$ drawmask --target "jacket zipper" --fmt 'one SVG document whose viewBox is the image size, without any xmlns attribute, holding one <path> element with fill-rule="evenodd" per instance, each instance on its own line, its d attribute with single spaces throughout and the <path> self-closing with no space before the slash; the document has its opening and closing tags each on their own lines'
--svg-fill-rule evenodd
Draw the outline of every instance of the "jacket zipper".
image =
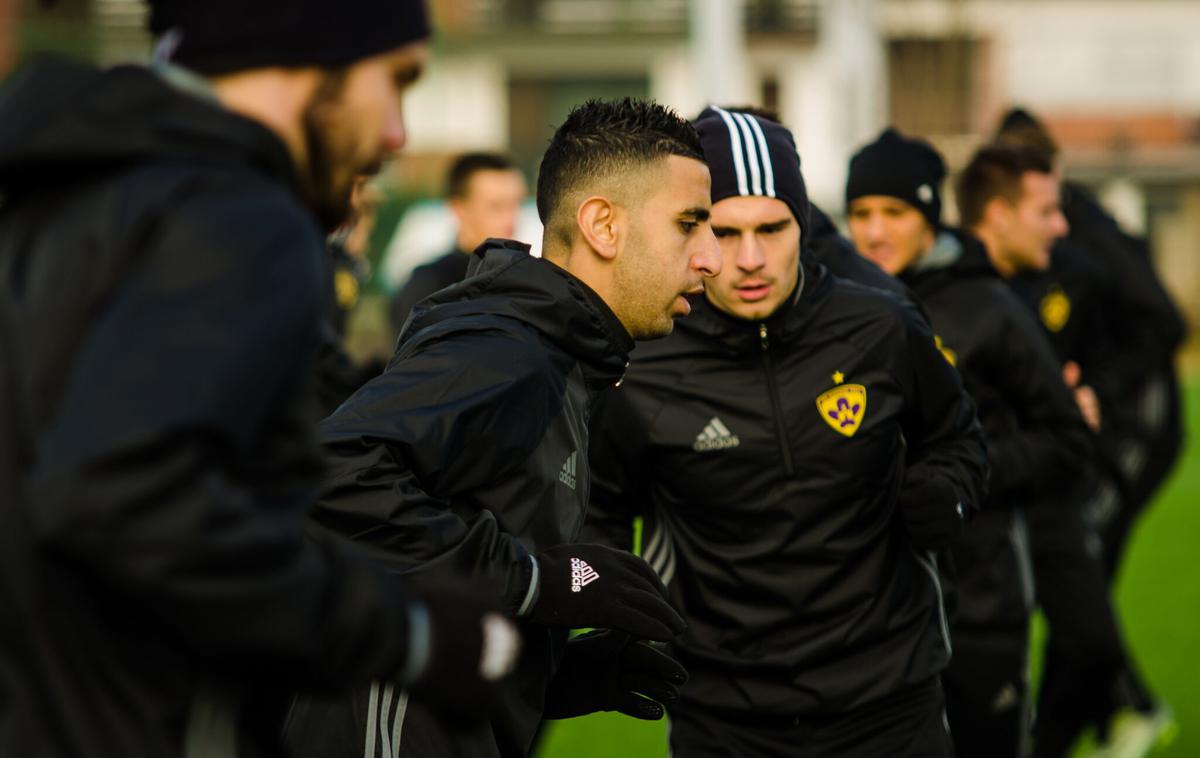
<svg viewBox="0 0 1200 758">
<path fill-rule="evenodd" d="M 785 421 L 769 351 L 768 330 L 766 324 L 762 322 L 759 326 L 759 335 L 763 358 L 763 363 L 768 385 L 768 390 L 774 417 L 774 424 L 786 471 L 790 476 L 795 474 L 794 465 L 785 427 Z"/>
</svg>

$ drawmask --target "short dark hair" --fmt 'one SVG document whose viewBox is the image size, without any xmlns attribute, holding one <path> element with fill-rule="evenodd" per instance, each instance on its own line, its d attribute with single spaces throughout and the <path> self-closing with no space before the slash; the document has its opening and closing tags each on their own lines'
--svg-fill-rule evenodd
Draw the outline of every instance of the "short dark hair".
<svg viewBox="0 0 1200 758">
<path fill-rule="evenodd" d="M 538 214 L 544 225 L 549 225 L 560 203 L 585 181 L 615 174 L 674 154 L 704 162 L 699 135 L 692 126 L 674 111 L 655 102 L 632 98 L 617 100 L 590 100 L 574 108 L 552 138 L 540 166 L 536 195 Z"/>
<path fill-rule="evenodd" d="M 1010 144 L 991 144 L 980 148 L 959 176 L 956 185 L 956 196 L 961 224 L 966 227 L 974 226 L 982 221 L 987 204 L 995 197 L 1002 197 L 1014 204 L 1018 202 L 1023 194 L 1022 177 L 1029 172 L 1048 174 L 1053 173 L 1053 165 L 1044 153 L 1036 149 Z"/>
<path fill-rule="evenodd" d="M 1059 147 L 1043 123 L 1029 112 L 1021 108 L 1014 108 L 1003 116 L 997 130 L 994 140 L 996 144 L 1007 144 L 1021 146 L 1041 152 L 1051 163 L 1058 158 Z"/>
<path fill-rule="evenodd" d="M 452 163 L 447 174 L 446 183 L 446 196 L 452 198 L 461 198 L 467 194 L 470 180 L 475 174 L 481 171 L 505 171 L 516 170 L 516 166 L 513 160 L 504 154 L 489 152 L 468 152 L 457 157 Z"/>
</svg>

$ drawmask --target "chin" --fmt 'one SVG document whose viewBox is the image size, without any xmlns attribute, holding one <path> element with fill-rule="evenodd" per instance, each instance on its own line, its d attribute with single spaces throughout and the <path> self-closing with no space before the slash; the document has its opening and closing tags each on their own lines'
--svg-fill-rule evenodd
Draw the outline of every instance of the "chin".
<svg viewBox="0 0 1200 758">
<path fill-rule="evenodd" d="M 664 321 L 651 325 L 645 325 L 635 331 L 631 331 L 631 336 L 637 341 L 641 341 L 657 339 L 667 336 L 673 332 L 675 322 L 675 318 L 682 318 L 682 316 L 672 316 L 668 315 Z"/>
</svg>

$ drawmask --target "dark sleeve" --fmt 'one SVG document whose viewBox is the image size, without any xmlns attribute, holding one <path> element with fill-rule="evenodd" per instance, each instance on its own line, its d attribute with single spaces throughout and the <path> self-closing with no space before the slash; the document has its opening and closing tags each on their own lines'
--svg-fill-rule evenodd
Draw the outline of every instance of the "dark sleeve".
<svg viewBox="0 0 1200 758">
<path fill-rule="evenodd" d="M 595 542 L 630 551 L 634 548 L 633 520 L 644 514 L 649 502 L 650 484 L 650 467 L 646 421 L 639 417 L 631 401 L 632 388 L 627 383 L 621 387 L 611 388 L 602 393 L 592 417 L 589 448 L 589 459 L 592 478 L 589 509 L 580 541 Z"/>
<path fill-rule="evenodd" d="M 141 265 L 128 276 L 90 326 L 66 378 L 56 419 L 37 439 L 37 462 L 31 478 L 32 521 L 44 549 L 107 597 L 162 626 L 198 657 L 240 674 L 248 667 L 276 674 L 282 683 L 344 685 L 393 671 L 407 656 L 407 606 L 401 586 L 333 542 L 306 539 L 302 515 L 312 502 L 310 465 L 316 458 L 311 415 L 301 412 L 322 305 L 322 256 L 311 221 L 275 190 L 197 194 L 184 203 L 144 245 Z"/>
<path fill-rule="evenodd" d="M 987 425 L 988 451 L 991 468 L 991 493 L 992 497 L 1009 499 L 1033 493 L 1040 495 L 1063 491 L 1093 459 L 1095 454 L 1093 436 L 1085 425 L 1072 394 L 1064 384 L 1060 365 L 1038 324 L 1013 298 L 1007 307 L 995 307 L 997 334 L 989 341 L 985 369 L 989 375 L 988 381 L 996 385 L 1007 411 L 1003 416 L 1015 419 L 1015 424 L 1003 427 Z"/>
<path fill-rule="evenodd" d="M 977 419 L 975 404 L 964 388 L 959 374 L 940 350 L 928 325 L 913 307 L 903 306 L 906 352 L 899 364 L 906 408 L 903 427 L 908 449 L 906 479 L 944 478 L 953 485 L 966 512 L 977 511 L 982 507 L 988 484 L 987 454 L 982 429 Z"/>
<path fill-rule="evenodd" d="M 488 595 L 502 599 L 506 610 L 515 616 L 525 611 L 534 599 L 528 596 L 532 567 L 527 549 L 502 525 L 502 516 L 472 502 L 471 491 L 494 485 L 527 460 L 560 410 L 562 392 L 552 384 L 561 373 L 551 366 L 544 350 L 498 332 L 479 331 L 431 341 L 416 352 L 397 356 L 383 373 L 366 384 L 319 426 L 327 467 L 326 486 L 313 516 L 321 526 L 354 539 L 394 571 L 408 575 L 449 571 L 467 575 Z"/>
</svg>

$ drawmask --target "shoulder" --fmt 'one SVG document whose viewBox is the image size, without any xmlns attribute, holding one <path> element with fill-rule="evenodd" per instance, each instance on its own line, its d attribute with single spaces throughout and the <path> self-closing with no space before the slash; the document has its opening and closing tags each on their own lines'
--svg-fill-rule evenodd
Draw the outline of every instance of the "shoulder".
<svg viewBox="0 0 1200 758">
<path fill-rule="evenodd" d="M 831 276 L 825 302 L 822 310 L 824 323 L 828 326 L 838 325 L 842 328 L 860 328 L 872 326 L 879 329 L 901 329 L 912 319 L 920 320 L 919 312 L 903 297 L 896 292 L 882 289 L 838 276 Z"/>
<path fill-rule="evenodd" d="M 380 379 L 411 393 L 430 393 L 444 398 L 457 397 L 459 402 L 474 404 L 516 399 L 522 402 L 561 394 L 575 361 L 543 338 L 533 327 L 516 319 L 488 314 L 473 318 L 463 318 L 435 323 L 410 335 L 400 346 Z"/>
<path fill-rule="evenodd" d="M 456 251 L 452 251 L 417 267 L 413 270 L 406 288 L 426 288 L 433 286 L 432 292 L 458 282 L 464 277 L 469 260 L 468 256 Z"/>
<path fill-rule="evenodd" d="M 833 235 L 826 238 L 815 240 L 811 252 L 816 261 L 822 264 L 835 276 L 857 282 L 862 285 L 884 290 L 902 297 L 907 297 L 907 293 L 903 284 L 857 253 L 850 242 L 839 236 Z"/>
</svg>

